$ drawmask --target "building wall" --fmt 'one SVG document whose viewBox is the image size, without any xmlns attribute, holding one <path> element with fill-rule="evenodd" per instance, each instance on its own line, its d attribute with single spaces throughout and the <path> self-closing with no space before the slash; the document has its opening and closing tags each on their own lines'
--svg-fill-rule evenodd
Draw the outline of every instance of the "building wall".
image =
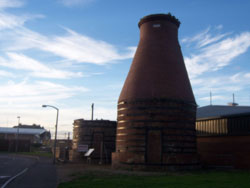
<svg viewBox="0 0 250 188">
<path fill-rule="evenodd" d="M 19 140 L 27 140 L 31 142 L 32 143 L 37 143 L 35 142 L 39 139 L 34 136 L 36 135 L 28 134 L 19 134 L 18 137 Z M 10 140 L 16 140 L 16 136 L 17 136 L 16 134 L 8 133 L 0 133 L 0 137 L 1 139 Z"/>
<path fill-rule="evenodd" d="M 202 166 L 207 167 L 221 167 L 244 168 L 250 168 L 250 135 L 246 136 L 209 136 L 197 137 L 197 149 L 200 156 L 200 158 Z"/>
<path fill-rule="evenodd" d="M 250 115 L 241 116 L 233 116 L 221 118 L 205 119 L 196 121 L 197 141 L 197 149 L 201 160 L 201 164 L 205 167 L 221 167 L 244 168 L 250 168 L 250 120 Z"/>
<path fill-rule="evenodd" d="M 216 119 L 200 120 L 196 121 L 196 131 L 198 136 L 218 135 L 224 135 L 228 134 L 227 121 L 227 119 L 225 118 L 218 118 L 220 119 Z"/>
<path fill-rule="evenodd" d="M 29 152 L 31 149 L 31 145 L 38 143 L 40 144 L 40 138 L 33 134 L 25 134 L 19 133 L 18 138 L 18 142 L 17 141 L 17 134 L 9 133 L 0 133 L 0 151 L 16 152 L 16 144 L 18 143 L 18 150 L 20 152 Z"/>
<path fill-rule="evenodd" d="M 201 119 L 196 121 L 196 131 L 198 136 L 218 135 L 235 135 L 239 134 L 242 135 L 249 134 L 250 136 L 250 115 L 242 116 L 244 115 L 240 116 L 222 117 L 221 118 Z"/>
<path fill-rule="evenodd" d="M 78 146 L 81 145 L 87 145 L 89 149 L 90 148 L 94 148 L 95 150 L 91 156 L 92 161 L 106 163 L 111 163 L 111 153 L 115 151 L 116 126 L 116 121 L 100 120 L 92 120 L 94 121 L 88 120 L 79 119 L 74 121 L 73 135 L 73 139 L 72 150 L 70 158 L 73 161 L 85 160 L 87 158 L 85 157 L 84 156 L 84 152 L 79 152 L 78 150 Z"/>
<path fill-rule="evenodd" d="M 4 139 L 1 139 L 0 137 L 0 151 L 9 151 L 9 141 Z"/>
<path fill-rule="evenodd" d="M 11 139 L 13 140 L 0 139 L 0 151 L 11 152 L 15 152 L 16 150 L 16 144 L 17 144 L 16 140 Z M 17 151 L 20 152 L 29 152 L 30 150 L 30 148 L 31 144 L 29 140 L 19 140 L 18 143 Z"/>
</svg>

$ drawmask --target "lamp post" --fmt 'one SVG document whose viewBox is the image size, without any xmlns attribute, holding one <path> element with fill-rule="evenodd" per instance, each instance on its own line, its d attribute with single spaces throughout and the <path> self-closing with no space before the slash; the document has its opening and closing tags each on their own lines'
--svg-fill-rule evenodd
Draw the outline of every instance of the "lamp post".
<svg viewBox="0 0 250 188">
<path fill-rule="evenodd" d="M 17 131 L 16 142 L 16 146 L 15 151 L 18 152 L 18 148 L 19 136 L 19 130 L 20 120 L 20 116 L 17 116 L 18 120 Z"/>
<path fill-rule="evenodd" d="M 48 107 L 49 107 L 53 108 L 57 110 L 56 123 L 55 128 L 55 132 L 54 147 L 53 162 L 53 164 L 55 164 L 56 154 L 56 148 L 57 134 L 57 127 L 58 123 L 59 109 L 57 107 L 50 105 L 42 105 L 42 107 L 45 107 L 43 108 Z"/>
</svg>

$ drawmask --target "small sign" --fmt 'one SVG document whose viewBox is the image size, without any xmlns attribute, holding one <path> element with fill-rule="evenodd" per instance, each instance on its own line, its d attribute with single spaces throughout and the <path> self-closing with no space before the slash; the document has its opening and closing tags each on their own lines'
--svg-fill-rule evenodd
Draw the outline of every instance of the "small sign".
<svg viewBox="0 0 250 188">
<path fill-rule="evenodd" d="M 87 157 L 88 157 L 93 153 L 94 149 L 95 148 L 91 148 L 87 151 L 88 152 L 83 155 Z"/>
<path fill-rule="evenodd" d="M 78 145 L 78 152 L 87 152 L 88 150 L 88 145 Z"/>
<path fill-rule="evenodd" d="M 154 29 L 155 28 L 158 28 L 162 26 L 159 24 L 153 24 Z"/>
</svg>

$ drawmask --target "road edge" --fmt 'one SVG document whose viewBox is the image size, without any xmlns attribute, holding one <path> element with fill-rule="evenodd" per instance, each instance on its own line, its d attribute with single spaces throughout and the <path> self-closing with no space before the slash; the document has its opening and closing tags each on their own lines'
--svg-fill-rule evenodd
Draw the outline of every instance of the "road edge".
<svg viewBox="0 0 250 188">
<path fill-rule="evenodd" d="M 25 173 L 28 169 L 29 168 L 26 168 L 14 176 L 9 179 L 9 180 L 5 182 L 3 186 L 0 188 L 5 188 L 9 183 L 19 176 Z"/>
</svg>

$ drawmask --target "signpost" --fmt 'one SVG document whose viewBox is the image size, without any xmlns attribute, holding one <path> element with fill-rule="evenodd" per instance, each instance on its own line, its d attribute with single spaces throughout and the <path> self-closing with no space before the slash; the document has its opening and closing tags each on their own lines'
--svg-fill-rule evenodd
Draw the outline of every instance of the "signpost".
<svg viewBox="0 0 250 188">
<path fill-rule="evenodd" d="M 89 163 L 91 163 L 91 159 L 90 155 L 94 152 L 95 149 L 94 148 L 90 148 L 84 155 L 86 158 L 87 156 L 87 163 L 91 164 Z"/>
</svg>

